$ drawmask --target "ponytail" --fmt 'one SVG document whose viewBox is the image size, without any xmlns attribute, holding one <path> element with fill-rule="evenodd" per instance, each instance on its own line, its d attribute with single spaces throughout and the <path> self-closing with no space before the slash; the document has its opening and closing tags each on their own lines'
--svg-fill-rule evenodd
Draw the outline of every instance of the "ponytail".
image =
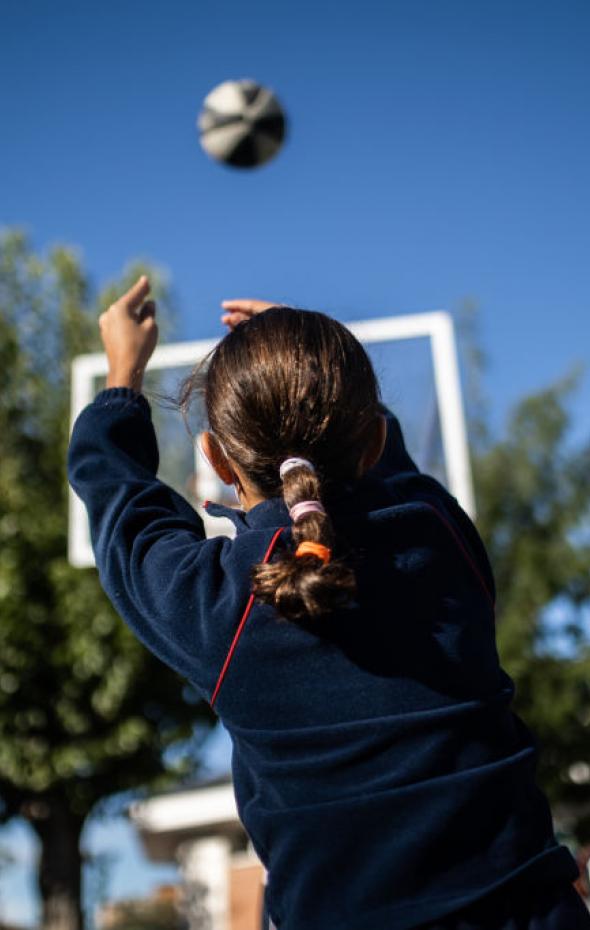
<svg viewBox="0 0 590 930">
<path fill-rule="evenodd" d="M 275 561 L 255 566 L 252 573 L 254 594 L 259 601 L 270 604 L 286 619 L 296 621 L 308 617 L 315 619 L 349 603 L 355 593 L 356 585 L 353 571 L 341 562 L 333 560 L 334 534 L 331 519 L 322 505 L 320 481 L 312 464 L 302 459 L 287 459 L 280 468 L 283 482 L 283 496 L 293 521 L 292 534 L 294 549 L 282 555 Z"/>
<path fill-rule="evenodd" d="M 346 327 L 321 313 L 284 307 L 272 308 L 235 327 L 213 350 L 205 369 L 197 368 L 183 385 L 182 406 L 186 414 L 192 397 L 203 397 L 210 430 L 219 438 L 227 455 L 264 500 L 283 496 L 292 518 L 293 548 L 284 547 L 271 562 L 253 568 L 253 592 L 260 601 L 273 605 L 281 616 L 296 621 L 318 618 L 349 603 L 356 593 L 354 572 L 336 553 L 332 521 L 321 505 L 322 495 L 355 481 L 380 409 L 378 384 L 370 360 L 363 347 Z M 298 460 L 286 470 L 285 459 L 296 452 L 309 456 L 310 461 Z"/>
</svg>

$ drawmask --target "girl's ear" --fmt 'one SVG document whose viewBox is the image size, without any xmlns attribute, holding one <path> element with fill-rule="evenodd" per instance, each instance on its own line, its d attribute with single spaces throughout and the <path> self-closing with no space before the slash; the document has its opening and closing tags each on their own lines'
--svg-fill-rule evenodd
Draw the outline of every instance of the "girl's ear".
<svg viewBox="0 0 590 930">
<path fill-rule="evenodd" d="M 201 434 L 200 439 L 202 450 L 205 456 L 222 482 L 227 485 L 235 484 L 236 477 L 227 458 L 224 453 L 214 435 L 207 431 Z"/>
<path fill-rule="evenodd" d="M 358 474 L 361 476 L 378 462 L 384 450 L 387 436 L 387 425 L 385 417 L 379 413 L 376 419 L 373 429 L 371 433 L 365 450 L 360 460 Z"/>
</svg>

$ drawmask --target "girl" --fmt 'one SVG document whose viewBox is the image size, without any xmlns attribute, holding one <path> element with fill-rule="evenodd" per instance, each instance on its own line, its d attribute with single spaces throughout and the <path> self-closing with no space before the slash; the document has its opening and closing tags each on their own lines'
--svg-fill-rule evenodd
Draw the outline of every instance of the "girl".
<svg viewBox="0 0 590 930">
<path fill-rule="evenodd" d="M 147 301 L 149 283 L 144 277 L 100 318 L 110 369 L 106 388 L 80 416 L 73 431 L 69 464 L 71 484 L 86 504 L 101 582 L 117 610 L 150 649 L 191 681 L 216 710 L 232 736 L 234 784 L 240 816 L 267 871 L 266 918 L 281 930 L 477 930 L 589 930 L 590 918 L 570 884 L 578 875 L 572 856 L 554 840 L 548 804 L 534 782 L 535 749 L 529 732 L 510 710 L 514 685 L 499 666 L 494 637 L 494 583 L 483 544 L 455 500 L 433 478 L 420 474 L 407 453 L 397 420 L 381 406 L 375 376 L 365 350 L 343 326 L 323 315 L 252 301 L 225 302 L 228 334 L 184 386 L 182 402 L 186 409 L 195 391 L 203 389 L 209 425 L 202 446 L 222 481 L 236 486 L 242 510 L 208 504 L 209 514 L 227 516 L 236 524 L 237 538 L 205 538 L 201 519 L 183 498 L 157 479 L 158 451 L 147 402 L 140 392 L 143 372 L 157 341 L 154 303 Z"/>
</svg>

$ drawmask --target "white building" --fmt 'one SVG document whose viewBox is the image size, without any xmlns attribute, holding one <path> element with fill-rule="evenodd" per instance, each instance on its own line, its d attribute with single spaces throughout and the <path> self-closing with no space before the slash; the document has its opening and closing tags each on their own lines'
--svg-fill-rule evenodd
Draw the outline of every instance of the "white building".
<svg viewBox="0 0 590 930">
<path fill-rule="evenodd" d="M 129 809 L 129 816 L 137 829 L 149 860 L 162 863 L 177 862 L 180 868 L 186 893 L 185 897 L 191 930 L 259 930 L 261 922 L 264 870 L 251 845 L 238 817 L 231 779 L 227 777 L 133 803 Z"/>
</svg>

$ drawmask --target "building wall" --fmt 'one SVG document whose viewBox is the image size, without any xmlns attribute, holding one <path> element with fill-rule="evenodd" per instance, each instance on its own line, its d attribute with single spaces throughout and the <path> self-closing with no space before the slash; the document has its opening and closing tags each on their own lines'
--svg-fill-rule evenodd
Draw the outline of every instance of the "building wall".
<svg viewBox="0 0 590 930">
<path fill-rule="evenodd" d="M 230 930 L 260 930 L 262 909 L 264 882 L 264 870 L 260 863 L 247 854 L 246 856 L 232 859 L 230 875 Z"/>
</svg>

